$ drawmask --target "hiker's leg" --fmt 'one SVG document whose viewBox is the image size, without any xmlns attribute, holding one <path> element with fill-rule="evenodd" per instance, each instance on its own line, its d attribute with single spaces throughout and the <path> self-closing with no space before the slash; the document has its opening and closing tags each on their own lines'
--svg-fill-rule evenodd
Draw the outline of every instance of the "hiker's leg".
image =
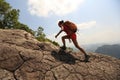
<svg viewBox="0 0 120 80">
<path fill-rule="evenodd" d="M 72 39 L 73 42 L 76 48 L 77 48 L 83 53 L 85 54 L 83 55 L 86 55 L 86 51 L 85 53 L 84 49 L 81 48 L 78 44 L 77 40 L 74 40 Z"/>
<path fill-rule="evenodd" d="M 70 38 L 66 35 L 62 37 L 63 46 L 66 47 L 65 39 L 66 39 Z"/>
<path fill-rule="evenodd" d="M 85 58 L 84 61 L 87 62 L 88 62 L 89 57 L 84 50 L 84 49 L 81 48 L 78 44 L 77 40 L 72 39 L 73 42 L 76 48 L 77 48 L 83 53 L 84 53 Z"/>
</svg>

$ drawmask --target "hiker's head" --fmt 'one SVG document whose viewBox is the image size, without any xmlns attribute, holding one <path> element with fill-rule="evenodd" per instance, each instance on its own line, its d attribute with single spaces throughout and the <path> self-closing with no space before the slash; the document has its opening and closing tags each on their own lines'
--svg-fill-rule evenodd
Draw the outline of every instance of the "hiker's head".
<svg viewBox="0 0 120 80">
<path fill-rule="evenodd" d="M 61 25 L 65 22 L 62 20 L 58 22 L 58 26 L 61 27 Z"/>
</svg>

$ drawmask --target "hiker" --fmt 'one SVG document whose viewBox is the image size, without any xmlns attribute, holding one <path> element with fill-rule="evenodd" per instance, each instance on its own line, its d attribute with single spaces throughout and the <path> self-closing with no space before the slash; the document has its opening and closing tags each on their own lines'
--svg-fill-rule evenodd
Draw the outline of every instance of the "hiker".
<svg viewBox="0 0 120 80">
<path fill-rule="evenodd" d="M 85 59 L 83 60 L 87 62 L 88 61 L 87 57 L 88 59 L 88 56 L 84 50 L 84 49 L 81 48 L 78 44 L 76 37 L 76 33 L 75 33 L 77 30 L 77 28 L 75 24 L 69 21 L 65 21 L 65 22 L 62 20 L 58 22 L 58 25 L 61 29 L 55 37 L 56 39 L 57 37 L 60 33 L 64 31 L 67 35 L 63 36 L 62 38 L 63 46 L 59 48 L 62 48 L 64 51 L 66 48 L 65 38 L 66 39 L 72 40 L 73 44 L 74 42 L 75 47 L 79 49 L 83 54 L 84 52 Z"/>
</svg>

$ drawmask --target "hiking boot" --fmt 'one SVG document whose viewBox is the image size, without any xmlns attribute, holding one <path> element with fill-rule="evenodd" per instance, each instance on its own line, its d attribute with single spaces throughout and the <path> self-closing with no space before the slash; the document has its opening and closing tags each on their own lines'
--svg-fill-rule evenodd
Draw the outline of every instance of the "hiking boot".
<svg viewBox="0 0 120 80">
<path fill-rule="evenodd" d="M 66 48 L 67 47 L 64 46 L 60 47 L 61 49 L 66 50 Z"/>
<path fill-rule="evenodd" d="M 85 53 L 85 57 L 84 62 L 89 62 L 89 60 L 90 56 L 86 54 Z"/>
</svg>

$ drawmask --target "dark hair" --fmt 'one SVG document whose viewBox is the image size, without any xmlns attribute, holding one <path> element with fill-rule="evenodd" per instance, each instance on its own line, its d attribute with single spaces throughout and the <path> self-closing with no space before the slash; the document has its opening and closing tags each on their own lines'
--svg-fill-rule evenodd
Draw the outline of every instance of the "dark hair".
<svg viewBox="0 0 120 80">
<path fill-rule="evenodd" d="M 58 22 L 58 26 L 60 27 L 60 25 L 64 23 L 64 21 L 62 20 Z"/>
</svg>

